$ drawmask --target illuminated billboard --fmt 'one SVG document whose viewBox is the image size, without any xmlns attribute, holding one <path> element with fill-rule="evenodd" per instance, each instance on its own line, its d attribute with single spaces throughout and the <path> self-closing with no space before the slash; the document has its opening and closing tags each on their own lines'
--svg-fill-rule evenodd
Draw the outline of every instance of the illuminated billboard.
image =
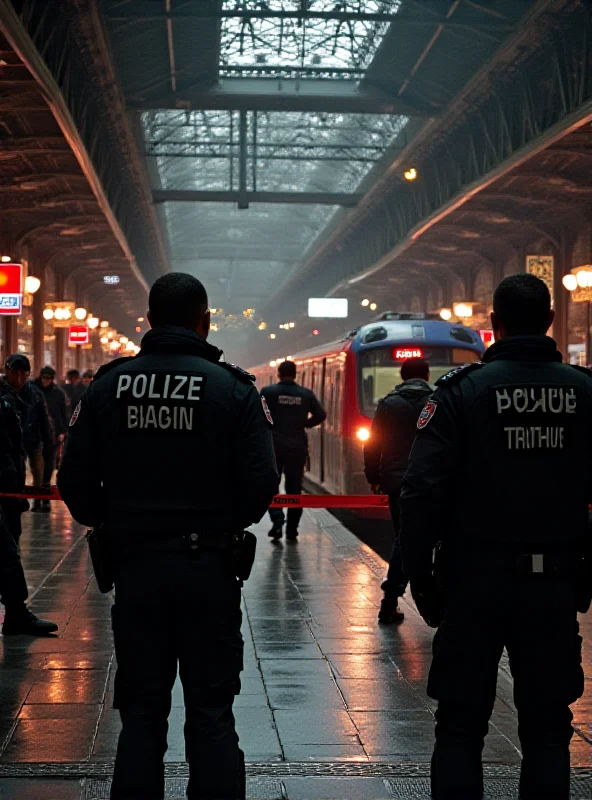
<svg viewBox="0 0 592 800">
<path fill-rule="evenodd" d="M 308 301 L 308 316 L 315 318 L 346 318 L 348 315 L 348 300 L 345 298 L 310 298 Z"/>
</svg>

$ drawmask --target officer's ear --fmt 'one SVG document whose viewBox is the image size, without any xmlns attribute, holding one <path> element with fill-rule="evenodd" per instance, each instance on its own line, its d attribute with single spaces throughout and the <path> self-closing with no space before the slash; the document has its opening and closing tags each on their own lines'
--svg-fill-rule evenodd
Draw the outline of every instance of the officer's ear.
<svg viewBox="0 0 592 800">
<path fill-rule="evenodd" d="M 547 329 L 547 332 L 552 325 L 554 321 L 556 313 L 554 309 L 551 309 L 549 313 Z"/>
<path fill-rule="evenodd" d="M 197 332 L 204 338 L 207 338 L 210 330 L 211 320 L 211 313 L 209 308 L 201 317 Z"/>
</svg>

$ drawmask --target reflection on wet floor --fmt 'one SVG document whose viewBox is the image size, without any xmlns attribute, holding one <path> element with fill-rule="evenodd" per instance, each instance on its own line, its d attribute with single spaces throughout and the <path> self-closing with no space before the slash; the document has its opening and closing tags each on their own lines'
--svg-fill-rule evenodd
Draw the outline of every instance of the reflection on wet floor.
<svg viewBox="0 0 592 800">
<path fill-rule="evenodd" d="M 298 543 L 272 543 L 266 535 L 267 523 L 257 526 L 259 550 L 254 572 L 244 591 L 245 670 L 236 709 L 238 730 L 249 763 L 367 764 L 411 765 L 428 763 L 433 741 L 433 702 L 425 695 L 432 634 L 409 604 L 403 603 L 407 618 L 401 627 L 379 627 L 376 622 L 383 562 L 323 510 L 306 513 Z M 111 708 L 114 669 L 109 611 L 112 598 L 99 594 L 92 575 L 82 529 L 73 523 L 61 505 L 54 505 L 51 515 L 25 514 L 22 554 L 35 612 L 59 622 L 60 635 L 43 639 L 16 637 L 0 642 L 0 770 L 7 776 L 20 765 L 87 764 L 90 775 L 114 758 L 119 726 L 118 715 Z M 520 757 L 509 673 L 501 667 L 497 699 L 484 754 L 488 764 L 516 765 Z M 587 692 L 574 708 L 573 766 L 592 766 L 592 678 L 591 621 L 582 622 Z M 175 685 L 167 758 L 170 768 L 184 760 L 182 691 Z M 0 798 L 4 796 L 9 781 L 25 779 L 0 778 Z"/>
</svg>

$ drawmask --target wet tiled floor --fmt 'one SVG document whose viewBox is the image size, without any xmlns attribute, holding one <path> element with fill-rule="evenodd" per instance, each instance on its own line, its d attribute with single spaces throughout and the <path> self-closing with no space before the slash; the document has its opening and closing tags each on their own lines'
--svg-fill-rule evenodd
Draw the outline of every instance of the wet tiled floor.
<svg viewBox="0 0 592 800">
<path fill-rule="evenodd" d="M 384 562 L 325 511 L 305 513 L 300 541 L 273 543 L 267 538 L 267 521 L 256 527 L 260 546 L 254 572 L 244 591 L 245 670 L 242 677 L 243 690 L 236 703 L 237 726 L 248 763 L 249 797 L 327 800 L 339 798 L 429 797 L 426 776 L 433 738 L 433 704 L 425 694 L 432 634 L 410 604 L 404 603 L 406 619 L 402 627 L 378 627 L 376 620 Z M 108 783 L 119 730 L 118 714 L 111 708 L 114 669 L 109 611 L 112 597 L 99 594 L 92 575 L 82 529 L 71 521 L 63 506 L 55 504 L 50 515 L 26 514 L 21 549 L 35 612 L 59 622 L 59 636 L 42 639 L 18 637 L 0 641 L 0 798 L 19 800 L 77 800 L 108 797 Z M 488 768 L 490 797 L 511 797 L 520 756 L 509 674 L 502 663 L 496 706 L 484 755 Z M 175 686 L 167 758 L 167 797 L 182 797 L 185 775 L 181 686 Z M 576 704 L 571 762 L 575 768 L 592 767 L 592 690 Z M 584 654 L 588 689 L 592 676 L 592 621 L 583 620 Z M 578 778 L 574 797 L 592 797 L 592 782 L 585 771 Z"/>
</svg>

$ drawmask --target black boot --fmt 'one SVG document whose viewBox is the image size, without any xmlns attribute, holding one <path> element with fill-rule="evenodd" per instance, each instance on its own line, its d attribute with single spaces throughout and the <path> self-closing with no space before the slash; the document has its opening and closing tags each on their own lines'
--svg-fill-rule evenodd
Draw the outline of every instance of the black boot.
<svg viewBox="0 0 592 800">
<path fill-rule="evenodd" d="M 283 523 L 274 523 L 272 527 L 268 532 L 268 536 L 274 539 L 274 540 L 278 540 L 282 538 L 283 532 Z"/>
<path fill-rule="evenodd" d="M 404 613 L 399 610 L 398 605 L 398 598 L 384 597 L 382 601 L 378 616 L 378 621 L 384 624 L 401 623 L 404 619 Z"/>
<path fill-rule="evenodd" d="M 294 541 L 298 538 L 298 532 L 297 528 L 288 526 L 286 530 L 286 536 L 287 540 Z"/>
<path fill-rule="evenodd" d="M 3 636 L 12 635 L 26 635 L 41 636 L 56 632 L 59 628 L 55 623 L 45 620 L 39 618 L 26 607 L 22 607 L 16 611 L 7 610 L 6 612 L 2 630 Z"/>
</svg>

